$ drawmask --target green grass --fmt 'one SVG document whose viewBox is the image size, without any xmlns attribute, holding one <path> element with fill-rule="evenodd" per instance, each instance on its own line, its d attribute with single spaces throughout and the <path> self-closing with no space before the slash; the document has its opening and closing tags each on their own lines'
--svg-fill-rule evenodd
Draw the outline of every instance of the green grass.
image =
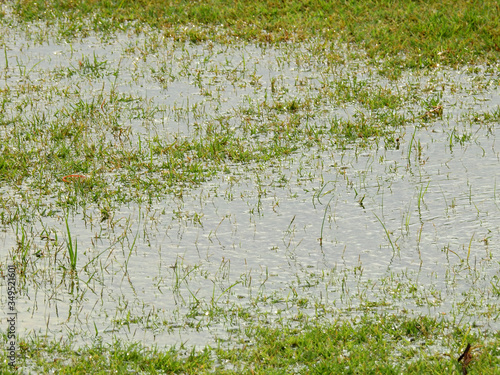
<svg viewBox="0 0 500 375">
<path fill-rule="evenodd" d="M 299 41 L 314 37 L 332 38 L 355 44 L 364 49 L 370 58 L 382 58 L 388 61 L 387 69 L 432 67 L 438 64 L 453 65 L 475 62 L 493 62 L 500 56 L 500 11 L 498 2 L 493 0 L 477 1 L 412 1 L 408 0 L 390 1 L 371 0 L 365 1 L 279 1 L 275 0 L 239 1 L 212 0 L 202 1 L 133 1 L 67 1 L 15 1 L 15 13 L 22 19 L 28 21 L 44 19 L 52 23 L 57 19 L 68 18 L 60 26 L 62 35 L 82 35 L 89 29 L 107 32 L 111 29 L 127 27 L 129 21 L 138 21 L 156 28 L 170 30 L 170 35 L 197 41 L 218 38 L 215 28 L 221 25 L 230 36 L 258 42 Z M 180 34 L 177 27 L 188 25 L 202 26 Z M 90 18 L 90 23 L 83 21 Z"/>
<path fill-rule="evenodd" d="M 173 195 L 182 199 L 183 190 L 194 188 L 218 174 L 229 172 L 232 165 L 254 165 L 263 172 L 270 164 L 283 171 L 279 161 L 296 152 L 333 150 L 334 154 L 348 148 L 362 149 L 380 143 L 388 150 L 407 142 L 408 170 L 413 158 L 420 163 L 422 150 L 417 130 L 446 120 L 450 103 L 443 103 L 441 90 L 461 91 L 451 83 L 430 82 L 426 87 L 398 81 L 406 68 L 422 76 L 439 65 L 453 67 L 465 64 L 496 64 L 500 55 L 500 9 L 496 1 L 170 1 L 70 1 L 13 1 L 14 14 L 20 22 L 44 21 L 39 42 L 52 32 L 69 40 L 98 32 L 103 40 L 122 30 L 142 32 L 161 30 L 179 51 L 185 42 L 233 44 L 243 41 L 263 45 L 284 42 L 303 43 L 307 52 L 281 44 L 287 52 L 280 58 L 320 70 L 316 82 L 296 80 L 295 86 L 284 83 L 283 76 L 270 78 L 270 87 L 262 89 L 261 77 L 244 67 L 212 66 L 199 56 L 166 57 L 150 67 L 151 77 L 165 90 L 177 79 L 191 78 L 206 101 L 200 104 L 176 103 L 169 108 L 154 105 L 139 95 L 118 93 L 114 86 L 83 95 L 73 82 L 114 82 L 123 71 L 95 53 L 71 59 L 74 65 L 54 68 L 38 79 L 29 78 L 36 67 L 8 64 L 9 49 L 0 36 L 6 63 L 3 73 L 7 82 L 13 74 L 23 78 L 0 90 L 0 182 L 17 192 L 16 200 L 0 196 L 0 223 L 17 229 L 17 245 L 12 251 L 22 276 L 36 277 L 38 258 L 54 259 L 54 270 L 59 243 L 55 227 L 34 234 L 32 224 L 50 217 L 62 224 L 61 211 L 69 213 L 65 217 L 69 268 L 75 272 L 79 257 L 84 265 L 85 250 L 78 251 L 68 222 L 70 214 L 83 210 L 85 220 L 96 211 L 100 223 L 109 221 L 109 230 L 113 230 L 114 209 L 132 201 L 139 204 Z M 236 349 L 203 347 L 198 351 L 181 347 L 163 350 L 132 344 L 100 344 L 76 350 L 74 345 L 34 340 L 19 341 L 18 365 L 42 374 L 53 370 L 61 374 L 96 373 L 227 373 L 270 374 L 285 373 L 442 374 L 462 371 L 456 359 L 469 342 L 474 346 L 474 359 L 468 368 L 470 374 L 494 374 L 500 364 L 500 338 L 496 332 L 479 333 L 475 326 L 462 326 L 458 318 L 439 319 L 423 316 L 372 315 L 368 309 L 387 307 L 384 295 L 371 302 L 360 291 L 361 307 L 357 311 L 348 306 L 342 313 L 360 314 L 361 318 L 319 323 L 282 320 L 270 327 L 264 314 L 236 311 L 249 321 Z M 189 123 L 190 135 L 133 137 L 131 122 L 138 121 L 147 129 L 158 115 Z M 253 96 L 227 112 L 204 110 L 221 104 L 220 92 L 231 86 L 253 87 Z M 166 53 L 165 43 L 151 35 L 144 46 L 130 45 L 120 58 L 139 61 L 159 52 Z M 488 112 L 472 110 L 458 120 L 467 126 L 478 125 L 491 130 L 500 117 L 499 108 Z M 206 316 L 210 323 L 232 318 L 219 304 L 238 282 L 216 293 L 215 284 Z M 449 135 L 449 149 L 473 142 L 472 129 L 452 129 Z M 405 281 L 390 291 L 395 304 L 418 288 Z M 356 69 L 343 75 L 336 70 L 354 61 L 373 64 L 358 77 Z M 323 188 L 316 198 L 326 202 L 320 236 L 322 241 L 332 195 Z M 470 89 L 481 93 L 498 84 L 483 76 Z M 191 271 L 181 276 L 181 268 L 175 268 L 173 293 L 177 293 Z M 348 119 L 329 114 L 325 108 L 351 108 L 353 113 Z M 74 173 L 88 176 L 82 183 L 64 184 L 61 177 Z M 188 287 L 193 300 L 192 313 L 196 317 L 204 305 Z M 115 319 L 116 324 L 129 325 L 145 321 L 140 314 L 127 320 Z M 47 244 L 31 256 L 36 237 L 47 238 Z M 145 72 L 123 69 L 135 84 Z M 382 221 L 378 218 L 394 251 L 399 247 Z M 297 306 L 312 308 L 306 295 L 297 296 Z M 336 40 L 350 44 L 344 55 L 334 47 Z M 10 372 L 3 351 L 0 355 L 0 371 Z M 419 213 L 426 189 L 421 184 L 417 202 Z M 140 229 L 130 243 L 126 269 Z M 258 198 L 268 187 L 261 184 L 257 171 Z M 194 213 L 191 221 L 203 226 L 202 215 Z M 392 78 L 395 85 L 380 83 L 380 75 Z M 4 13 L 0 22 L 7 26 L 11 21 Z M 173 214 L 187 221 L 181 208 Z M 288 187 L 285 173 L 278 183 Z M 183 66 L 182 70 L 172 73 L 172 66 Z M 488 302 L 493 314 L 496 304 Z M 407 124 L 416 129 L 407 133 Z M 98 259 L 108 248 L 87 263 Z M 491 284 L 496 295 L 499 286 Z M 473 301 L 481 307 L 485 301 Z"/>
<path fill-rule="evenodd" d="M 160 351 L 152 349 L 147 349 L 134 345 L 125 346 L 117 342 L 112 345 L 97 345 L 76 351 L 68 344 L 38 340 L 29 342 L 19 342 L 17 368 L 21 367 L 37 373 L 47 373 L 55 370 L 60 374 L 81 374 L 86 373 L 90 370 L 96 374 L 126 373 L 132 371 L 147 373 L 188 373 L 197 373 L 210 366 L 212 362 L 209 351 L 198 352 L 192 351 L 184 356 L 179 353 L 183 351 L 173 349 Z M 0 368 L 4 374 L 18 373 L 4 361 L 5 357 L 2 354 L 2 362 Z"/>
<path fill-rule="evenodd" d="M 287 326 L 271 328 L 262 325 L 249 327 L 246 332 L 251 341 L 232 342 L 230 349 L 222 347 L 214 348 L 206 347 L 202 350 L 190 350 L 180 347 L 163 350 L 143 347 L 137 344 L 127 345 L 116 342 L 112 344 L 97 344 L 76 350 L 67 344 L 40 340 L 19 343 L 18 367 L 41 373 L 56 371 L 60 374 L 80 374 L 92 369 L 92 373 L 101 374 L 121 373 L 127 372 L 155 374 L 168 373 L 201 374 L 213 373 L 226 374 L 283 374 L 287 373 L 318 374 L 453 374 L 461 372 L 462 366 L 457 360 L 469 342 L 472 346 L 473 360 L 467 367 L 469 374 L 496 374 L 500 365 L 499 334 L 486 335 L 468 326 L 458 328 L 451 326 L 443 320 L 423 316 L 411 317 L 377 314 L 325 325 L 309 323 L 293 328 Z M 15 373 L 7 366 L 3 352 L 0 356 L 2 373 Z"/>
<path fill-rule="evenodd" d="M 72 270 L 75 271 L 76 269 L 78 254 L 78 246 L 76 238 L 74 244 L 71 236 L 71 232 L 67 217 L 66 216 L 65 220 L 67 235 L 67 247 L 70 264 Z"/>
</svg>

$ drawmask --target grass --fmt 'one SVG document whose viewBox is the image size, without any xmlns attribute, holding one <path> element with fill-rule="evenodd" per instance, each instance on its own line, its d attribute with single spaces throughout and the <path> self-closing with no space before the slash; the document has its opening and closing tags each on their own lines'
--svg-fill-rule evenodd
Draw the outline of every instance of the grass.
<svg viewBox="0 0 500 375">
<path fill-rule="evenodd" d="M 390 315 L 368 315 L 345 321 L 338 320 L 328 325 L 309 323 L 299 328 L 254 326 L 248 328 L 246 334 L 252 337 L 252 344 L 234 343 L 229 347 L 206 348 L 200 351 L 190 350 L 181 347 L 164 350 L 120 343 L 106 344 L 96 344 L 75 351 L 69 344 L 39 340 L 19 342 L 20 352 L 19 370 L 39 372 L 56 371 L 61 374 L 78 374 L 92 369 L 94 373 L 101 374 L 132 372 L 156 374 L 167 373 L 204 374 L 217 372 L 221 374 L 330 373 L 399 374 L 444 373 L 451 374 L 461 372 L 462 366 L 457 360 L 468 344 L 472 346 L 472 362 L 466 367 L 470 374 L 495 374 L 500 364 L 498 342 L 498 335 L 484 335 L 467 327 L 457 328 L 442 320 L 423 316 L 409 317 Z M 16 373 L 9 368 L 0 356 L 2 373 Z"/>
<path fill-rule="evenodd" d="M 76 238 L 74 244 L 73 243 L 71 235 L 70 227 L 68 221 L 68 217 L 66 217 L 65 220 L 67 235 L 67 246 L 71 269 L 74 271 L 76 270 L 77 261 L 78 257 L 78 246 Z"/>
<path fill-rule="evenodd" d="M 378 1 L 374 0 L 359 2 L 331 1 L 247 1 L 228 2 L 219 0 L 199 1 L 187 1 L 179 0 L 166 4 L 162 1 L 143 1 L 130 3 L 121 1 L 73 1 L 43 2 L 15 1 L 15 13 L 26 21 L 44 19 L 51 23 L 67 17 L 61 28 L 61 33 L 65 36 L 85 33 L 85 30 L 104 31 L 126 27 L 130 21 L 138 21 L 156 28 L 171 30 L 171 36 L 178 37 L 177 28 L 181 25 L 209 26 L 209 28 L 194 28 L 183 35 L 193 41 L 201 41 L 215 38 L 220 24 L 231 36 L 259 42 L 299 41 L 314 37 L 339 38 L 343 41 L 356 44 L 365 50 L 369 58 L 379 58 L 388 60 L 387 69 L 406 67 L 419 68 L 439 65 L 459 65 L 472 62 L 492 62 L 498 58 L 500 50 L 500 12 L 496 1 L 463 1 L 417 2 L 405 0 L 393 1 Z M 82 19 L 90 19 L 88 26 Z"/>
<path fill-rule="evenodd" d="M 233 186 L 248 183 L 252 189 L 238 193 L 248 206 L 251 226 L 271 210 L 279 216 L 282 199 L 274 188 L 288 189 L 292 201 L 299 185 L 312 190 L 313 205 L 322 216 L 317 228 L 304 227 L 307 237 L 320 235 L 320 252 L 338 242 L 335 224 L 341 184 L 356 197 L 356 209 L 369 210 L 378 205 L 362 177 L 377 163 L 374 155 L 357 171 L 366 151 L 375 150 L 382 166 L 387 153 L 402 152 L 403 166 L 391 165 L 376 184 L 382 192 L 404 173 L 420 176 L 415 215 L 405 208 L 405 235 L 393 243 L 385 215 L 375 217 L 393 251 L 393 258 L 408 256 L 405 245 L 418 219 L 417 242 L 420 267 L 428 222 L 424 215 L 432 202 L 432 183 L 422 184 L 426 161 L 425 130 L 446 132 L 450 152 L 477 142 L 479 131 L 494 134 L 500 108 L 485 110 L 466 101 L 454 105 L 446 96 L 471 98 L 496 91 L 500 45 L 500 8 L 495 1 L 371 1 L 357 2 L 335 1 L 138 1 L 10 1 L 13 12 L 0 14 L 5 33 L 0 36 L 3 49 L 0 96 L 0 181 L 8 193 L 0 195 L 0 220 L 3 230 L 17 233 L 10 255 L 19 269 L 21 292 L 30 295 L 40 285 L 52 304 L 71 295 L 68 322 L 92 295 L 104 295 L 108 281 L 113 284 L 122 272 L 120 289 L 132 288 L 134 302 L 118 294 L 115 314 L 104 312 L 113 329 L 123 327 L 168 335 L 178 328 L 200 332 L 213 326 L 238 327 L 227 341 L 219 339 L 216 346 L 155 348 L 137 343 L 102 343 L 97 325 L 88 315 L 86 325 L 95 327 L 96 343 L 77 348 L 69 337 L 66 342 L 27 337 L 18 339 L 18 366 L 27 371 L 78 374 L 91 370 L 95 373 L 374 373 L 456 373 L 463 370 L 457 359 L 470 342 L 474 359 L 467 367 L 468 373 L 495 373 L 500 363 L 498 333 L 466 322 L 472 316 L 497 322 L 498 276 L 488 279 L 475 269 L 477 242 L 472 234 L 461 248 L 447 245 L 442 252 L 454 254 L 461 262 L 446 264 L 446 285 L 459 295 L 447 316 L 421 315 L 405 310 L 406 304 L 434 311 L 445 303 L 435 280 L 422 291 L 419 276 L 397 275 L 391 271 L 374 281 L 365 274 L 360 255 L 351 275 L 341 268 L 314 266 L 301 259 L 299 218 L 289 220 L 283 240 L 287 261 L 296 267 L 296 278 L 278 287 L 272 283 L 281 273 L 266 264 L 237 276 L 225 251 L 218 269 L 214 254 L 199 255 L 206 263 L 176 255 L 175 263 L 159 258 L 158 267 L 167 270 L 152 281 L 176 302 L 170 314 L 151 310 L 132 283 L 139 245 L 146 243 L 150 257 L 158 222 L 180 222 L 178 238 L 191 230 L 207 227 L 209 248 L 229 250 L 222 246 L 228 233 L 236 237 L 238 226 L 231 213 L 225 214 L 212 231 L 201 204 L 212 194 L 233 202 Z M 57 65 L 12 56 L 9 32 L 29 24 L 28 47 L 63 42 L 71 46 L 67 59 Z M 94 50 L 73 53 L 73 45 L 86 36 L 96 36 L 104 46 L 121 32 L 132 37 L 109 55 Z M 218 177 L 229 185 L 224 193 L 215 188 L 200 192 L 198 212 L 186 203 L 189 192 Z M 61 178 L 72 173 L 84 174 L 87 179 L 66 185 Z M 267 59 L 272 60 L 274 75 L 260 72 Z M 138 207 L 137 220 L 123 213 L 125 207 Z M 452 217 L 456 198 L 450 196 L 445 213 Z M 299 159 L 302 166 L 292 174 L 288 162 Z M 240 51 L 259 46 L 256 59 Z M 280 257 L 283 246 L 269 243 L 269 249 Z M 91 231 L 91 239 L 77 231 L 78 223 Z M 165 201 L 178 204 L 171 212 L 165 212 Z M 467 79 L 448 77 L 457 68 Z M 0 360 L 1 373 L 15 372 Z M 152 98 L 143 87 L 161 92 Z M 65 227 L 66 246 L 58 240 Z M 181 84 L 191 95 L 175 91 Z M 491 257 L 481 262 L 495 268 Z M 233 244 L 233 251 L 241 251 L 242 244 Z M 171 223 L 162 235 L 171 236 Z M 353 160 L 343 159 L 352 150 Z M 484 277 L 487 289 L 478 285 Z"/>
<path fill-rule="evenodd" d="M 276 84 L 270 98 L 239 105 L 232 112 L 213 115 L 205 111 L 195 116 L 193 137 L 162 137 L 153 134 L 147 138 L 133 136 L 129 123 L 140 121 L 147 127 L 159 117 L 171 117 L 180 122 L 189 121 L 189 116 L 198 111 L 199 104 L 168 107 L 159 106 L 133 94 L 119 94 L 113 86 L 87 99 L 84 92 L 67 90 L 62 92 L 58 86 L 69 79 L 80 85 L 89 80 L 115 80 L 120 73 L 109 67 L 109 63 L 92 53 L 92 57 L 79 58 L 77 65 L 51 71 L 43 85 L 21 84 L 15 92 L 7 89 L 3 92 L 4 103 L 17 102 L 0 116 L 0 123 L 6 128 L 2 140 L 3 152 L 0 158 L 0 180 L 17 185 L 33 178 L 32 187 L 47 195 L 58 195 L 58 207 L 99 204 L 103 213 L 112 202 L 120 204 L 140 199 L 146 191 L 149 200 L 167 193 L 182 194 L 182 189 L 196 186 L 224 170 L 227 163 L 264 163 L 288 156 L 303 146 L 310 147 L 346 147 L 353 142 L 367 145 L 380 138 L 391 138 L 409 119 L 397 112 L 406 102 L 376 85 L 359 85 L 354 78 L 352 83 L 343 79 L 310 92 L 303 98 L 289 98 L 286 87 Z M 350 120 L 334 116 L 321 126 L 308 126 L 308 121 L 316 117 L 315 110 L 326 103 L 344 105 L 353 101 L 362 108 Z M 71 186 L 60 184 L 62 177 L 76 172 L 89 175 L 85 183 L 72 191 Z M 208 73 L 214 73 L 222 79 L 232 79 L 230 71 L 224 72 L 209 66 Z M 114 179 L 121 187 L 115 190 L 103 176 L 115 173 Z M 235 115 L 242 121 L 237 133 L 231 129 Z M 211 105 L 221 106 L 221 100 L 217 97 L 206 100 Z M 28 116 L 22 113 L 35 106 L 41 110 Z M 173 78 L 178 80 L 185 74 L 182 67 Z M 17 216 L 4 217 L 4 223 L 15 221 Z M 376 111 L 372 116 L 366 116 L 364 109 Z M 400 92 L 410 100 L 413 93 Z M 208 90 L 206 81 L 201 90 Z M 20 65 L 20 71 L 30 70 Z M 243 78 L 250 73 L 242 71 Z"/>
</svg>

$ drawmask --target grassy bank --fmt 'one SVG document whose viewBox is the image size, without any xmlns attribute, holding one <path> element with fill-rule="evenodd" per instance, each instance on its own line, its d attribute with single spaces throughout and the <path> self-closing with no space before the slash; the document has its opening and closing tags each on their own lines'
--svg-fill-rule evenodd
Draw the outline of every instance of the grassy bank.
<svg viewBox="0 0 500 375">
<path fill-rule="evenodd" d="M 253 339 L 251 343 L 232 343 L 235 349 L 207 348 L 200 351 L 188 350 L 181 347 L 168 350 L 158 350 L 135 345 L 128 346 L 120 343 L 96 345 L 75 351 L 70 345 L 45 341 L 21 342 L 19 370 L 40 373 L 55 371 L 59 374 L 78 374 L 91 372 L 97 374 L 123 373 L 156 374 L 206 374 L 210 373 L 227 374 L 448 374 L 461 374 L 465 368 L 469 374 L 496 374 L 500 365 L 499 337 L 481 334 L 467 327 L 457 328 L 443 321 L 426 317 L 409 318 L 382 315 L 375 317 L 367 317 L 324 325 L 308 324 L 300 329 L 286 328 L 267 328 L 259 325 L 247 329 Z M 471 361 L 465 366 L 458 360 L 469 342 L 471 346 Z M 1 373 L 14 373 L 2 355 Z"/>
<path fill-rule="evenodd" d="M 61 31 L 63 35 L 85 34 L 87 28 L 104 32 L 128 26 L 131 21 L 143 23 L 156 28 L 170 30 L 171 35 L 180 37 L 176 30 L 184 25 L 207 26 L 209 28 L 193 29 L 183 36 L 193 41 L 211 39 L 227 39 L 227 35 L 218 37 L 218 30 L 222 29 L 232 37 L 260 42 L 299 41 L 312 37 L 338 38 L 342 41 L 356 44 L 367 52 L 369 58 L 385 58 L 393 68 L 404 66 L 415 68 L 472 63 L 494 62 L 500 55 L 500 11 L 498 2 L 492 0 L 480 1 L 381 1 L 373 0 L 356 2 L 346 1 L 229 1 L 219 0 L 197 1 L 123 1 L 71 1 L 43 2 L 15 1 L 15 15 L 26 21 L 41 19 L 51 22 L 63 20 Z M 86 24 L 87 17 L 92 21 Z"/>
</svg>

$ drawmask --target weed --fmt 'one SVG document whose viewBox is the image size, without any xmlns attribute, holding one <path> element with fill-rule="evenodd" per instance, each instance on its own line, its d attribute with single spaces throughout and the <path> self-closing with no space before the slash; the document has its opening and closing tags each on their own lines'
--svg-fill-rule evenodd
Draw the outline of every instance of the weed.
<svg viewBox="0 0 500 375">
<path fill-rule="evenodd" d="M 69 258 L 71 268 L 74 272 L 76 270 L 78 254 L 77 240 L 75 239 L 74 245 L 72 240 L 70 228 L 68 220 L 68 216 L 65 216 L 65 220 L 67 235 L 67 247 Z"/>
</svg>

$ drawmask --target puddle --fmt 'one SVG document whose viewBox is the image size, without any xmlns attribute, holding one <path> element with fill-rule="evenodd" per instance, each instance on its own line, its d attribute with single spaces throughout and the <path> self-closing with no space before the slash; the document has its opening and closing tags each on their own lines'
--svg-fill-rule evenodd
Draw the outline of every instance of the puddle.
<svg viewBox="0 0 500 375">
<path fill-rule="evenodd" d="M 337 313 L 354 314 L 377 310 L 438 315 L 499 329 L 496 309 L 500 291 L 496 244 L 499 240 L 499 198 L 497 189 L 499 117 L 499 67 L 478 67 L 477 71 L 440 69 L 391 81 L 379 76 L 376 68 L 351 59 L 341 46 L 328 45 L 343 63 L 328 64 L 311 52 L 317 43 L 263 47 L 245 44 L 219 45 L 209 42 L 196 45 L 164 39 L 160 34 L 120 35 L 102 42 L 95 36 L 67 43 L 50 37 L 40 45 L 16 29 L 4 36 L 6 63 L 0 81 L 3 98 L 0 132 L 5 147 L 12 147 L 12 139 L 30 128 L 19 123 L 40 120 L 47 124 L 59 116 L 76 116 L 83 111 L 96 121 L 82 141 L 115 142 L 121 131 L 126 145 L 115 145 L 122 151 L 151 146 L 153 139 L 197 138 L 207 136 L 215 124 L 251 144 L 265 143 L 277 133 L 255 130 L 255 123 L 270 121 L 263 109 L 273 107 L 274 120 L 300 115 L 300 125 L 326 130 L 335 119 L 384 118 L 386 109 L 359 97 L 369 92 L 392 92 L 404 102 L 390 111 L 401 114 L 407 121 L 385 140 L 338 142 L 325 130 L 321 140 L 308 148 L 299 136 L 297 148 L 291 154 L 266 161 L 228 162 L 215 176 L 178 194 L 154 194 L 129 186 L 119 167 L 105 174 L 110 185 L 130 192 L 127 202 L 110 204 L 109 212 L 103 213 L 103 205 L 91 201 L 69 210 L 60 203 L 78 194 L 60 181 L 50 181 L 47 195 L 36 183 L 36 174 L 14 185 L 4 180 L 1 189 L 3 206 L 0 257 L 5 266 L 15 254 L 24 266 L 18 305 L 21 332 L 87 342 L 117 337 L 146 344 L 202 346 L 244 335 L 245 327 L 255 320 L 268 325 L 279 320 L 328 319 Z M 68 229 L 78 249 L 76 273 L 68 266 Z M 424 120 L 423 101 L 443 107 L 443 115 Z M 112 131 L 99 124 L 101 112 L 115 116 Z M 17 146 L 44 151 L 36 137 Z M 320 96 L 325 87 L 337 89 L 326 92 L 337 97 Z M 19 220 L 3 220 L 18 210 Z M 6 306 L 6 287 L 1 292 L 2 306 Z M 145 180 L 156 176 L 140 169 Z M 311 107 L 293 106 L 311 100 Z"/>
</svg>

